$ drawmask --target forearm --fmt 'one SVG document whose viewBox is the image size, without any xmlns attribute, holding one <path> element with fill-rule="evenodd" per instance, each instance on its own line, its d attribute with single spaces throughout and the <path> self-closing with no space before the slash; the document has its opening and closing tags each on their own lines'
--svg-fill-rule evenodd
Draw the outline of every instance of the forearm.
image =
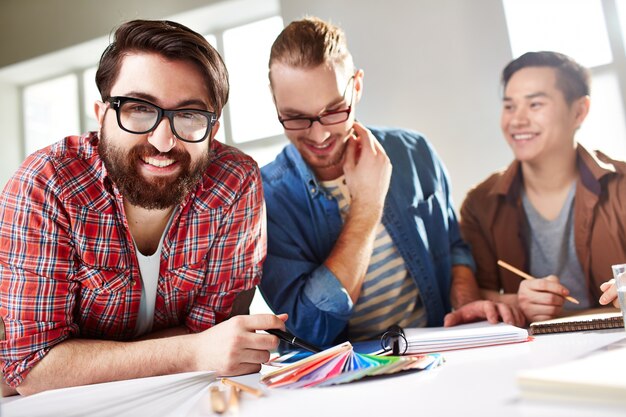
<svg viewBox="0 0 626 417">
<path fill-rule="evenodd" d="M 481 289 L 480 291 L 483 298 L 491 301 L 496 302 L 504 303 L 510 306 L 518 307 L 518 299 L 517 294 L 507 293 L 501 293 L 497 291 L 493 290 L 489 290 Z"/>
<path fill-rule="evenodd" d="M 44 358 L 31 370 L 17 390 L 20 394 L 27 395 L 50 389 L 144 377 L 190 371 L 194 370 L 191 335 L 177 336 L 128 342 L 70 339 L 52 348 Z"/>
<path fill-rule="evenodd" d="M 137 341 L 143 340 L 158 339 L 169 337 L 184 335 L 189 334 L 190 330 L 185 326 L 180 325 L 176 327 L 168 328 L 153 332 L 143 336 L 137 339 Z"/>
<path fill-rule="evenodd" d="M 458 308 L 473 301 L 482 299 L 482 295 L 475 278 L 472 270 L 468 267 L 464 265 L 454 265 L 452 268 L 452 281 L 450 295 L 451 304 L 453 308 Z"/>
<path fill-rule="evenodd" d="M 359 296 L 372 253 L 375 236 L 376 228 L 380 221 L 382 210 L 372 210 L 368 208 L 361 209 L 358 205 L 353 204 L 337 241 L 325 263 L 328 269 L 332 272 L 347 291 L 352 301 L 356 302 Z"/>
</svg>

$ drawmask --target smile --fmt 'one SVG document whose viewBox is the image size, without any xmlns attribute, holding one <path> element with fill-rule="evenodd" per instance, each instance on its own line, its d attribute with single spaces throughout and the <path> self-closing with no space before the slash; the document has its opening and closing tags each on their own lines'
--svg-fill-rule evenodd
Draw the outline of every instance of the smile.
<svg viewBox="0 0 626 417">
<path fill-rule="evenodd" d="M 537 135 L 533 133 L 520 133 L 518 134 L 513 134 L 511 135 L 514 141 L 515 140 L 516 141 L 529 140 L 535 137 Z"/>
<path fill-rule="evenodd" d="M 172 159 L 159 159 L 152 157 L 147 157 L 145 158 L 141 157 L 142 161 L 147 164 L 150 165 L 161 168 L 167 167 L 175 163 L 176 161 Z"/>
<path fill-rule="evenodd" d="M 332 141 L 330 141 L 317 145 L 319 144 L 310 144 L 308 145 L 317 149 L 325 149 L 331 146 L 332 145 Z"/>
</svg>

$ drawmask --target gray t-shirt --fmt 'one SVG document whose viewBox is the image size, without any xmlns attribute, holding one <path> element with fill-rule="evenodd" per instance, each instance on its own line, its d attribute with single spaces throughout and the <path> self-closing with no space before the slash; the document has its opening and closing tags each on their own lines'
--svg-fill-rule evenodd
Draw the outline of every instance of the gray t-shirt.
<svg viewBox="0 0 626 417">
<path fill-rule="evenodd" d="M 529 232 L 530 274 L 536 277 L 544 277 L 552 274 L 558 276 L 561 284 L 568 288 L 571 296 L 580 301 L 578 305 L 568 302 L 563 306 L 567 309 L 585 309 L 590 307 L 590 303 L 584 275 L 576 253 L 573 227 L 574 221 L 573 205 L 576 186 L 574 182 L 559 214 L 554 220 L 545 220 L 532 204 L 523 190 L 522 195 L 522 201 L 530 229 Z"/>
</svg>

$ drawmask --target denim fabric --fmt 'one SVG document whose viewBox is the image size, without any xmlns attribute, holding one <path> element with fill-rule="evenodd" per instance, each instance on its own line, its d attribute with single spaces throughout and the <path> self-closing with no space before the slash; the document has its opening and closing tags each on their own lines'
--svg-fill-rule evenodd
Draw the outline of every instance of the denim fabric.
<svg viewBox="0 0 626 417">
<path fill-rule="evenodd" d="M 336 200 L 325 192 L 294 146 L 289 144 L 274 161 L 261 169 L 267 208 L 268 224 L 268 254 L 265 262 L 260 289 L 269 306 L 277 313 L 289 313 L 287 328 L 297 336 L 318 345 L 328 346 L 344 340 L 353 305 L 346 291 L 333 274 L 324 264 L 341 231 L 342 223 Z M 449 297 L 452 265 L 469 265 L 473 270 L 474 264 L 469 248 L 460 237 L 457 219 L 451 199 L 446 170 L 426 139 L 418 133 L 406 130 L 383 128 L 369 128 L 385 149 L 393 166 L 391 182 L 386 199 L 382 221 L 404 260 L 408 271 L 417 284 L 427 312 L 428 326 L 439 326 L 443 324 L 443 317 L 451 309 Z"/>
</svg>

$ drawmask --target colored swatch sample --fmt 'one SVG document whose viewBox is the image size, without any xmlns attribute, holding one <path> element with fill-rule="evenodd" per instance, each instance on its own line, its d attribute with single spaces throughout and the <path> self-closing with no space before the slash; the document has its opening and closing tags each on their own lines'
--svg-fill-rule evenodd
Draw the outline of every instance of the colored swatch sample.
<svg viewBox="0 0 626 417">
<path fill-rule="evenodd" d="M 261 382 L 270 387 L 305 388 L 320 386 L 327 386 L 346 383 L 372 376 L 393 374 L 410 370 L 416 371 L 430 369 L 443 364 L 443 357 L 438 353 L 416 356 L 382 356 L 356 353 L 349 341 L 341 344 L 282 367 L 262 376 Z"/>
</svg>

